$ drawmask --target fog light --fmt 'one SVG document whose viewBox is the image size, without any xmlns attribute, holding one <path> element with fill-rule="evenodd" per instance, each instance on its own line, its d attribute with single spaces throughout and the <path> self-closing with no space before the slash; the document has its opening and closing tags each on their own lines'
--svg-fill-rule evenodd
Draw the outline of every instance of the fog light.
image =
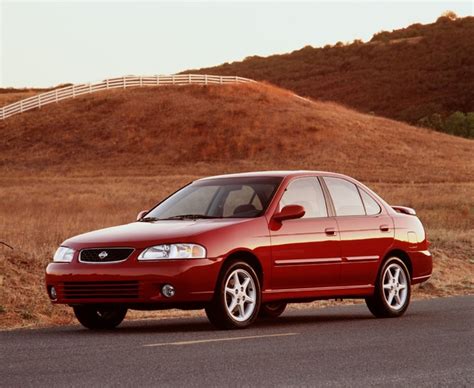
<svg viewBox="0 0 474 388">
<path fill-rule="evenodd" d="M 52 300 L 56 300 L 57 298 L 57 292 L 55 288 L 56 287 L 51 287 L 50 290 L 50 297 Z"/>
<path fill-rule="evenodd" d="M 175 290 L 173 286 L 169 284 L 167 284 L 162 287 L 162 293 L 165 297 L 169 298 L 174 296 L 175 294 Z"/>
</svg>

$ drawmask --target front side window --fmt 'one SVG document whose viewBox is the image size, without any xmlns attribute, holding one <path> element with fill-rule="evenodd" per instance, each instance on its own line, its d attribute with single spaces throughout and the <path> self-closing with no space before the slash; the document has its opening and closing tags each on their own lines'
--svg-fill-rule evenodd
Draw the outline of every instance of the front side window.
<svg viewBox="0 0 474 388">
<path fill-rule="evenodd" d="M 289 184 L 280 201 L 280 211 L 284 206 L 291 205 L 301 205 L 305 210 L 305 214 L 303 218 L 327 217 L 327 209 L 323 193 L 318 179 L 314 177 L 308 178 L 299 178 L 293 181 Z"/>
<path fill-rule="evenodd" d="M 358 190 L 356 185 L 344 179 L 332 177 L 324 177 L 324 180 L 327 186 L 333 202 L 337 216 L 366 215 L 365 210 Z"/>
<path fill-rule="evenodd" d="M 146 219 L 155 219 L 159 220 L 168 219 L 209 218 L 250 218 L 259 216 L 263 214 L 282 180 L 278 177 L 250 177 L 248 178 L 219 178 L 200 181 L 195 182 L 183 188 L 162 202 L 146 215 Z"/>
</svg>

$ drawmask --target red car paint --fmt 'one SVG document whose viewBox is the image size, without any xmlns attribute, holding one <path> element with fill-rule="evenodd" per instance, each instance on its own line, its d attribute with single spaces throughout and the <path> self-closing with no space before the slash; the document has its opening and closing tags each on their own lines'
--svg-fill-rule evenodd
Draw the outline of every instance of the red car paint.
<svg viewBox="0 0 474 388">
<path fill-rule="evenodd" d="M 200 307 L 212 300 L 219 275 L 225 261 L 237 257 L 242 258 L 252 264 L 261 278 L 262 302 L 280 301 L 294 302 L 328 298 L 365 297 L 373 294 L 377 275 L 385 258 L 395 253 L 403 258 L 409 270 L 412 284 L 426 281 L 432 273 L 432 260 L 423 226 L 416 216 L 392 207 L 361 183 L 347 176 L 325 172 L 292 171 L 237 174 L 222 176 L 229 178 L 256 177 L 282 177 L 281 182 L 264 214 L 255 218 L 237 218 L 161 221 L 150 223 L 136 222 L 83 234 L 66 240 L 62 245 L 76 250 L 71 263 L 50 263 L 46 270 L 46 284 L 49 291 L 54 285 L 58 296 L 51 302 L 74 305 L 78 304 L 119 303 L 132 308 L 154 309 L 192 306 Z M 329 192 L 323 185 L 328 217 L 295 219 L 279 222 L 272 218 L 279 210 L 279 202 L 289 183 L 303 177 L 338 177 L 353 183 L 372 197 L 380 207 L 380 215 L 336 216 Z M 64 282 L 81 282 L 93 284 L 106 281 L 138 281 L 139 293 L 135 298 L 97 298 L 93 293 L 69 300 L 64 293 Z M 161 243 L 198 243 L 207 249 L 207 257 L 203 259 L 165 260 L 150 262 L 140 262 L 136 259 L 145 248 Z M 79 252 L 86 248 L 107 248 L 111 247 L 129 247 L 135 249 L 126 261 L 112 263 L 83 263 L 78 260 Z M 177 293 L 168 299 L 161 294 L 163 284 L 173 284 Z"/>
</svg>

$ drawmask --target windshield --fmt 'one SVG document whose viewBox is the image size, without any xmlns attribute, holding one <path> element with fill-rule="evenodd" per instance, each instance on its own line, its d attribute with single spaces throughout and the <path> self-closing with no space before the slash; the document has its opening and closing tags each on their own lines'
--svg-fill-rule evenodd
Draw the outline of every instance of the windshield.
<svg viewBox="0 0 474 388">
<path fill-rule="evenodd" d="M 219 178 L 194 182 L 178 191 L 162 202 L 147 214 L 143 221 L 151 221 L 169 219 L 227 218 L 250 218 L 259 216 L 264 213 L 281 181 L 281 177 L 252 177 L 250 178 Z"/>
</svg>

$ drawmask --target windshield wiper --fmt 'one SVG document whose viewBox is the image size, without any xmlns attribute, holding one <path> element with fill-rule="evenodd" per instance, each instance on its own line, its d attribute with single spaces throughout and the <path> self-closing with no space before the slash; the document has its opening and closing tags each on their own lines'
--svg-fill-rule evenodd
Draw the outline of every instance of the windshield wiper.
<svg viewBox="0 0 474 388">
<path fill-rule="evenodd" d="M 223 218 L 221 217 L 211 216 L 200 214 L 185 214 L 181 215 L 178 215 L 170 217 L 161 220 L 182 220 L 189 219 L 193 220 L 200 219 L 210 219 Z"/>
<path fill-rule="evenodd" d="M 160 219 L 161 218 L 153 217 L 145 217 L 141 219 L 140 218 L 139 222 L 150 222 L 159 221 Z"/>
</svg>

